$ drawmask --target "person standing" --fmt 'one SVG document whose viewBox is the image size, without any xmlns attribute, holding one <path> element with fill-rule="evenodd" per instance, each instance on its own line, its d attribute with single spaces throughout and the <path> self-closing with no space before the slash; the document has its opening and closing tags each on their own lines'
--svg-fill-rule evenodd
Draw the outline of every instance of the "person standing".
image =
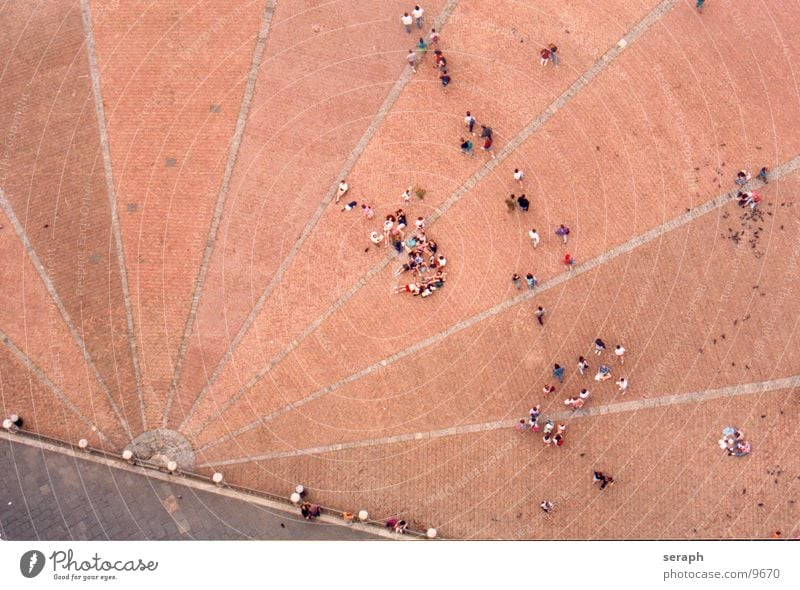
<svg viewBox="0 0 800 590">
<path fill-rule="evenodd" d="M 575 259 L 572 257 L 570 253 L 566 253 L 563 260 L 563 264 L 567 267 L 570 272 L 575 263 Z"/>
<path fill-rule="evenodd" d="M 412 11 L 412 15 L 416 22 L 418 29 L 422 30 L 422 26 L 424 10 L 418 5 L 416 5 Z"/>
<path fill-rule="evenodd" d="M 540 64 L 541 66 L 545 66 L 547 65 L 549 61 L 551 56 L 550 54 L 550 50 L 547 48 L 543 48 L 540 52 Z"/>
<path fill-rule="evenodd" d="M 628 381 L 625 377 L 621 377 L 617 382 L 616 380 L 616 385 L 618 386 L 620 391 L 623 395 L 627 392 L 629 385 Z"/>
<path fill-rule="evenodd" d="M 513 213 L 514 212 L 516 208 L 516 204 L 515 195 L 512 194 L 504 200 L 507 206 L 509 213 Z"/>
<path fill-rule="evenodd" d="M 485 125 L 481 125 L 481 133 L 480 137 L 483 138 L 492 138 L 493 132 L 491 128 Z"/>
<path fill-rule="evenodd" d="M 368 220 L 372 219 L 374 216 L 374 211 L 368 204 L 364 203 L 362 205 L 362 212 L 365 219 Z"/>
<path fill-rule="evenodd" d="M 413 187 L 409 187 L 402 193 L 401 198 L 404 204 L 408 204 L 411 198 L 411 192 Z"/>
<path fill-rule="evenodd" d="M 768 172 L 768 168 L 766 167 L 762 167 L 759 172 L 757 176 L 759 180 L 760 180 L 765 184 L 769 183 L 768 182 L 767 174 Z"/>
<path fill-rule="evenodd" d="M 583 356 L 579 356 L 578 363 L 578 370 L 580 375 L 582 376 L 584 375 L 586 370 L 590 368 L 588 363 Z"/>
<path fill-rule="evenodd" d="M 538 282 L 535 276 L 531 273 L 527 273 L 526 276 L 526 282 L 529 290 L 532 290 L 537 286 Z"/>
<path fill-rule="evenodd" d="M 702 12 L 705 0 L 696 0 L 696 8 L 698 13 L 702 14 Z"/>
<path fill-rule="evenodd" d="M 524 190 L 523 182 L 524 176 L 524 175 L 523 171 L 517 168 L 515 168 L 513 175 L 514 180 L 519 184 L 520 188 L 520 189 Z"/>
<path fill-rule="evenodd" d="M 468 131 L 470 133 L 474 136 L 475 135 L 474 130 L 474 126 L 477 120 L 472 116 L 470 111 L 467 111 L 464 121 Z"/>
<path fill-rule="evenodd" d="M 401 21 L 404 26 L 407 33 L 410 34 L 411 32 L 411 26 L 413 22 L 413 18 L 407 13 L 404 13 L 402 17 L 401 16 Z"/>
<path fill-rule="evenodd" d="M 491 150 L 492 150 L 492 147 L 493 141 L 491 137 L 486 137 L 484 143 L 483 148 L 484 152 L 490 155 L 493 160 L 495 157 Z M 525 210 L 527 209 L 522 209 Z"/>
<path fill-rule="evenodd" d="M 514 286 L 517 290 L 520 290 L 521 288 L 520 278 L 518 274 L 515 272 L 512 276 L 511 280 Z"/>
<path fill-rule="evenodd" d="M 528 233 L 530 239 L 532 244 L 533 248 L 536 249 L 540 241 L 540 237 L 536 229 L 532 228 Z"/>
<path fill-rule="evenodd" d="M 439 78 L 443 88 L 443 91 L 446 95 L 447 91 L 447 87 L 451 81 L 451 78 L 449 74 L 447 69 L 443 69 L 441 74 Z"/>
<path fill-rule="evenodd" d="M 435 28 L 432 28 L 429 36 L 430 44 L 438 49 L 440 36 L 438 32 L 437 32 Z"/>
<path fill-rule="evenodd" d="M 595 354 L 599 356 L 604 351 L 606 347 L 604 342 L 602 339 L 598 338 L 594 341 L 595 349 Z"/>
<path fill-rule="evenodd" d="M 559 224 L 561 225 L 555 230 L 555 234 L 563 239 L 563 243 L 567 245 L 568 237 L 570 233 L 570 229 L 563 224 Z"/>
<path fill-rule="evenodd" d="M 626 351 L 624 347 L 618 343 L 615 347 L 614 355 L 615 354 L 616 355 L 620 362 L 620 364 L 624 364 L 624 355 Z"/>
<path fill-rule="evenodd" d="M 543 325 L 543 318 L 546 312 L 546 311 L 542 306 L 538 306 L 534 314 L 538 322 L 542 327 Z"/>
<path fill-rule="evenodd" d="M 417 62 L 421 64 L 423 61 L 427 51 L 428 46 L 424 39 L 420 37 L 416 48 L 417 52 Z"/>
<path fill-rule="evenodd" d="M 521 211 L 526 212 L 528 211 L 530 203 L 525 194 L 523 194 L 518 197 L 517 202 L 519 206 Z"/>
<path fill-rule="evenodd" d="M 554 44 L 550 44 L 549 46 L 550 56 L 555 67 L 558 67 L 559 63 L 559 57 L 557 52 L 557 48 Z"/>
<path fill-rule="evenodd" d="M 345 179 L 342 179 L 338 186 L 335 202 L 338 203 L 341 197 L 349 191 L 349 187 Z"/>
<path fill-rule="evenodd" d="M 411 66 L 412 72 L 416 74 L 417 57 L 415 54 L 413 49 L 409 49 L 407 56 L 407 63 Z"/>
<path fill-rule="evenodd" d="M 556 363 L 554 366 L 552 373 L 553 377 L 556 378 L 563 384 L 564 380 L 564 375 L 565 371 L 563 367 Z"/>
</svg>

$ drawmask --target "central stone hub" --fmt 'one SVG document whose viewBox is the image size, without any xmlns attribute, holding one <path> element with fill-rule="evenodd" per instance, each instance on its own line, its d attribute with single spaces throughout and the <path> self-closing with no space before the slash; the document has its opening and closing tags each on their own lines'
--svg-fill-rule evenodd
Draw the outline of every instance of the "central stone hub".
<svg viewBox="0 0 800 590">
<path fill-rule="evenodd" d="M 132 452 L 136 458 L 153 462 L 166 466 L 169 461 L 175 461 L 181 471 L 193 471 L 195 464 L 195 455 L 191 445 L 185 437 L 176 431 L 167 429 L 157 429 L 142 433 L 133 440 L 125 449 Z"/>
</svg>

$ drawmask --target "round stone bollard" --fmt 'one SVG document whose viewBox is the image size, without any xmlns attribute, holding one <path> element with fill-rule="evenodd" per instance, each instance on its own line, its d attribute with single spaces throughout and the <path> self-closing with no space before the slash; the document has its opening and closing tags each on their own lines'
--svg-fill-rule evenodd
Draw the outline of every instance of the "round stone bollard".
<svg viewBox="0 0 800 590">
<path fill-rule="evenodd" d="M 223 474 L 219 472 L 215 472 L 212 477 L 212 481 L 217 485 L 222 485 L 223 479 Z"/>
<path fill-rule="evenodd" d="M 133 462 L 133 453 L 131 450 L 127 449 L 123 451 L 122 457 L 125 461 L 129 462 Z"/>
<path fill-rule="evenodd" d="M 81 450 L 89 452 L 88 451 L 88 446 L 89 444 L 87 439 L 86 439 L 81 438 L 78 442 L 78 446 Z"/>
<path fill-rule="evenodd" d="M 358 514 L 358 517 L 360 521 L 365 522 L 368 520 L 369 516 L 368 512 L 365 510 L 360 510 Z"/>
<path fill-rule="evenodd" d="M 437 536 L 437 530 L 434 528 L 428 528 L 426 532 L 427 537 L 430 539 L 435 539 Z"/>
<path fill-rule="evenodd" d="M 170 460 L 167 464 L 167 469 L 170 473 L 174 473 L 177 470 L 178 466 L 177 462 Z"/>
<path fill-rule="evenodd" d="M 14 424 L 12 420 L 8 418 L 4 419 L 2 424 L 3 428 L 4 429 L 10 432 L 14 432 Z"/>
<path fill-rule="evenodd" d="M 301 497 L 299 493 L 295 492 L 293 493 L 292 493 L 290 497 L 290 501 L 295 505 L 299 504 L 301 500 Z"/>
</svg>

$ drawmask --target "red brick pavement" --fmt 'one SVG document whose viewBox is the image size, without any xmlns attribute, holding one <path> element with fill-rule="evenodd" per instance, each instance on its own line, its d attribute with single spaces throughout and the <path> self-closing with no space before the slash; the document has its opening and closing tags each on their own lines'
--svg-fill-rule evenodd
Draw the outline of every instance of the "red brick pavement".
<svg viewBox="0 0 800 590">
<path fill-rule="evenodd" d="M 255 323 L 183 430 L 198 448 L 376 362 L 516 294 L 507 278 L 533 269 L 541 281 L 563 272 L 552 228 L 564 221 L 573 228 L 569 249 L 582 263 L 727 191 L 738 167 L 774 166 L 797 156 L 798 93 L 788 74 L 799 50 L 788 19 L 757 6 L 709 9 L 702 17 L 680 2 L 439 220 L 430 230 L 449 258 L 447 287 L 426 301 L 391 295 L 391 264 L 334 311 L 330 309 L 384 254 L 364 249 L 369 223 L 331 207 L 315 228 L 257 316 Z M 632 400 L 799 374 L 793 293 L 797 291 L 797 173 L 764 188 L 763 219 L 743 225 L 733 203 L 559 286 L 226 442 L 203 450 L 199 459 L 215 461 L 518 416 L 528 409 L 555 360 L 573 374 L 575 357 L 598 334 L 627 345 Z M 570 421 L 568 451 L 548 467 L 511 430 L 224 466 L 226 480 L 283 493 L 302 480 L 327 504 L 368 508 L 374 515 L 405 514 L 420 526 L 436 525 L 448 536 L 644 538 L 763 536 L 797 521 L 794 498 L 797 463 L 787 454 L 797 433 L 795 392 L 775 392 Z M 264 4 L 242 2 L 224 13 L 211 6 L 91 3 L 149 427 L 162 418 Z M 176 427 L 289 250 L 403 67 L 405 34 L 397 21 L 399 3 L 322 6 L 279 2 L 186 360 L 171 425 Z M 369 200 L 379 215 L 399 204 L 399 194 L 409 183 L 429 189 L 425 201 L 409 207 L 411 215 L 431 213 L 482 164 L 482 153 L 467 161 L 455 152 L 465 109 L 493 125 L 499 150 L 651 9 L 654 3 L 575 8 L 552 2 L 528 6 L 502 1 L 459 4 L 442 37 L 455 82 L 444 96 L 430 68 L 423 67 L 400 96 L 349 177 L 353 198 Z M 3 152 L 1 185 L 39 253 L 57 250 L 47 268 L 100 369 L 127 412 L 136 400 L 94 113 L 77 3 L 28 9 L 46 30 L 62 27 L 49 49 L 34 28 L 25 43 L 46 57 L 31 99 L 19 83 L 40 64 L 28 56 L 10 61 L 14 93 L 0 130 L 16 147 Z M 120 448 L 125 441 L 105 398 L 6 220 L 2 232 L 3 259 L 23 262 L 3 268 L 9 306 L 0 316 L 0 327 Z M 36 427 L 69 437 L 85 429 L 35 383 L 24 391 L 25 371 L 7 350 L 3 351 L 4 408 L 25 408 Z M 722 456 L 716 445 L 719 430 L 731 422 L 748 432 L 758 451 L 741 462 Z M 37 221 L 55 215 L 50 198 L 59 168 L 64 199 L 91 199 L 91 214 L 56 211 L 63 224 L 37 230 Z M 516 165 L 525 168 L 532 212 L 509 216 L 502 203 Z M 75 264 L 75 227 L 92 223 L 90 272 Z M 214 412 L 278 355 L 278 363 L 218 420 Z M 549 40 L 561 45 L 561 68 L 539 68 L 534 52 Z M 599 462 L 621 482 L 601 496 L 590 484 L 589 472 Z M 593 405 L 618 399 L 612 383 L 593 383 Z M 284 359 L 288 344 L 329 311 L 321 325 Z M 549 310 L 544 331 L 535 325 L 530 308 L 539 301 Z M 544 494 L 557 503 L 556 514 L 543 520 L 536 507 Z M 545 241 L 534 253 L 524 233 L 535 222 Z M 92 293 L 70 298 L 84 272 Z M 561 389 L 545 409 L 563 409 Z M 16 22 L 28 18 L 21 12 L 7 13 Z M 425 5 L 431 17 L 443 3 Z M 737 245 L 729 235 L 745 230 Z"/>
<path fill-rule="evenodd" d="M 110 232 L 110 211 L 99 146 L 99 136 L 89 73 L 79 2 L 52 3 L 14 3 L 3 6 L 3 21 L 28 24 L 14 29 L 0 43 L 5 65 L 0 76 L 5 95 L 0 108 L 0 163 L 0 186 L 25 232 L 106 385 L 133 432 L 141 430 L 141 413 L 136 391 L 116 253 Z M 32 338 L 48 338 L 46 330 L 28 335 Z M 6 286 L 19 289 L 19 275 Z M 13 232 L 11 224 L 4 221 L 5 232 Z"/>
</svg>

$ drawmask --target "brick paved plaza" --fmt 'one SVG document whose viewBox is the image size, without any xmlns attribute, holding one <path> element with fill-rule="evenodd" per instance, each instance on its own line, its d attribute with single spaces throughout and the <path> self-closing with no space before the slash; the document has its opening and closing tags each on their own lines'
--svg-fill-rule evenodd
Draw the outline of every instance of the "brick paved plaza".
<svg viewBox="0 0 800 590">
<path fill-rule="evenodd" d="M 453 81 L 444 93 L 430 51 L 413 74 L 405 59 L 421 33 L 406 34 L 399 17 L 414 5 L 393 0 L 276 0 L 184 1 L 53 0 L 2 4 L 0 134 L 0 395 L 3 417 L 17 413 L 28 430 L 73 443 L 85 437 L 93 447 L 174 459 L 201 475 L 221 471 L 229 482 L 286 497 L 301 482 L 320 503 L 353 512 L 366 507 L 374 518 L 405 517 L 416 530 L 434 527 L 446 538 L 575 539 L 761 538 L 800 535 L 800 427 L 800 299 L 800 94 L 795 67 L 800 59 L 797 3 L 709 0 L 700 15 L 691 1 L 426 0 L 424 33 L 436 26 Z M 426 299 L 393 292 L 412 275 L 392 275 L 405 259 L 369 242 L 369 234 L 400 206 L 412 221 L 421 215 L 446 258 L 446 284 Z M 541 433 L 517 432 L 513 426 L 534 405 L 566 429 L 563 447 L 544 446 Z M 473 158 L 458 152 L 467 110 L 494 130 L 493 160 L 477 146 Z M 727 425 L 742 429 L 754 449 L 747 457 L 728 457 L 716 444 Z M 744 168 L 763 199 L 755 210 L 737 206 L 735 177 Z M 539 65 L 539 50 L 552 42 L 559 47 L 559 67 Z M 571 413 L 562 402 L 587 387 L 592 395 L 585 408 Z M 509 212 L 503 200 L 524 191 L 531 210 Z M 554 362 L 566 367 L 566 380 L 545 396 Z M 510 277 L 534 272 L 538 288 L 516 290 Z M 602 491 L 591 482 L 594 469 L 614 475 L 616 484 Z M 18 476 L 36 481 L 43 464 L 25 460 Z M 613 378 L 600 384 L 592 379 L 600 361 L 610 365 Z M 404 206 L 400 195 L 409 185 L 426 191 Z M 342 177 L 351 187 L 343 202 L 332 202 Z M 566 246 L 553 232 L 561 223 L 572 229 Z M 592 364 L 586 377 L 575 371 L 579 354 Z M 617 342 L 628 350 L 622 366 L 612 353 Z M 609 346 L 600 358 L 592 353 L 598 336 Z M 515 167 L 525 171 L 524 190 L 511 178 Z M 534 251 L 527 232 L 535 226 L 542 238 Z M 623 375 L 631 384 L 624 396 L 614 384 Z M 754 177 L 762 165 L 769 168 L 767 185 Z M 365 201 L 376 211 L 371 221 L 360 214 Z M 542 327 L 533 315 L 537 305 L 547 309 Z M 544 498 L 556 505 L 548 516 L 538 508 Z M 569 271 L 561 262 L 567 252 L 577 260 Z"/>
</svg>

